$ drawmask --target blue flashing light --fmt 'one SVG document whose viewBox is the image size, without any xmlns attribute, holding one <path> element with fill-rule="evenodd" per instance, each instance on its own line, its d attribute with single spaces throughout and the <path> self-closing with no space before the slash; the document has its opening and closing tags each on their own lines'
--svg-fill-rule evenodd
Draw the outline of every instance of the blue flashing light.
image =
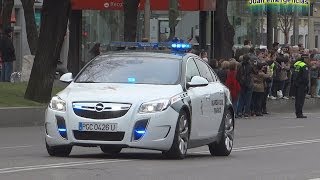
<svg viewBox="0 0 320 180">
<path fill-rule="evenodd" d="M 136 130 L 135 132 L 139 134 L 145 134 L 147 132 L 144 130 Z"/>
<path fill-rule="evenodd" d="M 67 130 L 68 129 L 60 128 L 57 130 L 60 132 L 66 132 Z"/>
<path fill-rule="evenodd" d="M 184 52 L 192 47 L 190 46 L 192 45 L 185 43 L 181 42 L 183 43 L 175 43 L 171 44 L 171 50 L 174 52 Z"/>
<path fill-rule="evenodd" d="M 148 119 L 144 119 L 146 120 L 141 120 L 137 122 L 136 122 L 135 126 L 133 130 L 133 140 L 136 141 L 141 140 L 139 139 L 144 138 L 142 137 L 146 134 L 147 130 Z"/>
<path fill-rule="evenodd" d="M 140 130 L 134 130 L 134 140 L 137 140 L 135 141 L 139 140 L 145 135 L 146 131 L 147 130 L 142 130 L 138 129 Z"/>
<path fill-rule="evenodd" d="M 191 44 L 186 43 L 181 40 L 182 41 L 177 41 L 173 40 L 172 42 L 161 42 L 157 43 L 141 42 L 112 42 L 111 41 L 110 46 L 119 47 L 134 47 L 139 49 L 148 48 L 156 49 L 161 48 L 171 48 L 172 51 L 184 51 L 189 49 L 192 47 Z"/>
<path fill-rule="evenodd" d="M 64 118 L 62 117 L 58 117 L 60 116 L 56 117 L 57 119 L 57 130 L 61 137 L 64 137 L 62 138 L 67 139 L 67 129 Z"/>
<path fill-rule="evenodd" d="M 65 128 L 58 128 L 59 133 L 61 136 L 62 137 L 66 139 L 67 139 L 67 129 Z"/>
<path fill-rule="evenodd" d="M 128 82 L 131 83 L 135 83 L 136 81 L 136 79 L 134 78 L 128 78 Z"/>
</svg>

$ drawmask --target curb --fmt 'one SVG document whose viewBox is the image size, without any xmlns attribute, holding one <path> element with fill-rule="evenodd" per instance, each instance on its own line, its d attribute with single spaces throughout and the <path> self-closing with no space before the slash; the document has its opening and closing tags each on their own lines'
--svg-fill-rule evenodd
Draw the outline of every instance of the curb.
<svg viewBox="0 0 320 180">
<path fill-rule="evenodd" d="M 34 107 L 30 108 L 22 107 L 16 107 L 12 108 L 0 108 L 0 116 L 1 118 L 0 123 L 0 127 L 18 127 L 37 126 L 42 126 L 44 123 L 45 107 Z"/>
</svg>

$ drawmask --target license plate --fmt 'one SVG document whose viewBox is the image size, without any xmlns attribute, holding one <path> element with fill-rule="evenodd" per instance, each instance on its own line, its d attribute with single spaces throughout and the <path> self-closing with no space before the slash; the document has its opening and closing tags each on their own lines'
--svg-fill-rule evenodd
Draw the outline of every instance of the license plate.
<svg viewBox="0 0 320 180">
<path fill-rule="evenodd" d="M 79 131 L 93 131 L 110 132 L 117 132 L 117 124 L 115 123 L 94 123 L 80 122 L 79 125 Z"/>
</svg>

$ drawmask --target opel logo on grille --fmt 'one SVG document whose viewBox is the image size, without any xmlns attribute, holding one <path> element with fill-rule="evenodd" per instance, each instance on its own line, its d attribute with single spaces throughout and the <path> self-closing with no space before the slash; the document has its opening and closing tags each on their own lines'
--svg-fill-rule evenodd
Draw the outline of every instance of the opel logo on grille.
<svg viewBox="0 0 320 180">
<path fill-rule="evenodd" d="M 95 110 L 98 112 L 100 112 L 104 109 L 104 105 L 101 103 L 100 103 L 96 105 Z"/>
</svg>

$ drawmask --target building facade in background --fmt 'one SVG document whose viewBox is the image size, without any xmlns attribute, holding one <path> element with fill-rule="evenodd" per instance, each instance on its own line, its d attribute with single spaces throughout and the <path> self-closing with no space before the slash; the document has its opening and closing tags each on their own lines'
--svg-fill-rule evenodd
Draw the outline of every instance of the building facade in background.
<svg viewBox="0 0 320 180">
<path fill-rule="evenodd" d="M 234 40 L 235 47 L 241 46 L 245 39 L 251 39 L 258 47 L 259 45 L 266 46 L 267 44 L 266 34 L 267 32 L 267 19 L 265 11 L 257 12 L 252 12 L 248 5 L 248 0 L 229 0 L 228 10 L 228 14 L 229 20 L 234 27 L 235 31 L 235 35 Z M 298 17 L 298 25 L 295 27 L 298 27 L 298 42 L 309 48 L 320 48 L 320 41 L 319 37 L 320 31 L 320 3 L 315 2 L 310 10 L 310 17 L 309 14 L 309 8 L 302 9 L 295 16 L 293 15 L 289 17 L 293 19 Z M 278 22 L 274 24 L 274 31 L 273 29 L 274 36 L 273 40 L 281 44 L 285 44 L 285 37 L 284 33 L 281 29 L 279 19 L 281 17 L 276 14 L 275 16 Z M 294 25 L 293 22 L 289 32 L 289 44 L 294 45 L 294 41 L 293 32 Z M 311 41 L 309 44 L 309 32 Z"/>
</svg>

